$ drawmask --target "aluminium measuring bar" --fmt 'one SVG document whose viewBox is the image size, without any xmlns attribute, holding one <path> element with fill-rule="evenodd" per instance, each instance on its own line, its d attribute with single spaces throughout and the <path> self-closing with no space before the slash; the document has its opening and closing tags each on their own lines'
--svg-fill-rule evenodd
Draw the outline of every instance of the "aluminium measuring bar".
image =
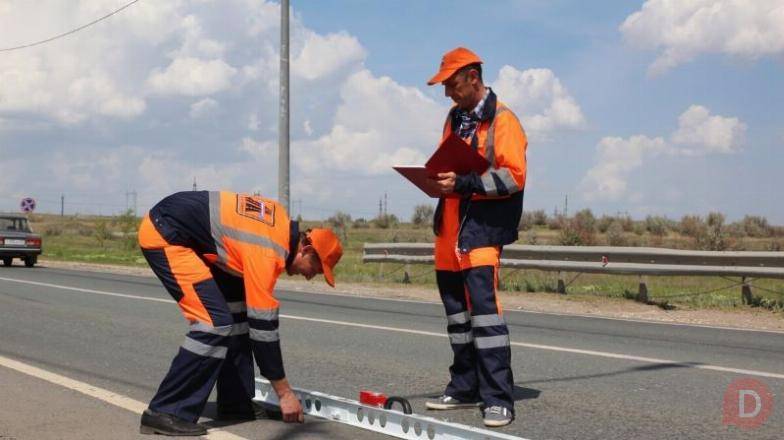
<svg viewBox="0 0 784 440">
<path fill-rule="evenodd" d="M 486 430 L 415 414 L 411 414 L 364 405 L 356 401 L 315 391 L 294 388 L 293 390 L 302 403 L 304 414 L 403 439 L 452 440 L 460 439 L 471 440 L 527 440 L 520 437 Z M 278 398 L 268 381 L 256 377 L 255 384 L 255 401 L 277 406 Z"/>
</svg>

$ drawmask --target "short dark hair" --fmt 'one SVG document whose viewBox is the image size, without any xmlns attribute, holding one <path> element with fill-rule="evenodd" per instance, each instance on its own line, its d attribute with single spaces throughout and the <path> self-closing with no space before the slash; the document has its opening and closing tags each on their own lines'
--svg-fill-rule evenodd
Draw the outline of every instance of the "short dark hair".
<svg viewBox="0 0 784 440">
<path fill-rule="evenodd" d="M 481 63 L 474 63 L 464 66 L 458 70 L 458 73 L 462 74 L 466 74 L 471 70 L 476 70 L 478 74 L 479 81 L 483 81 L 482 76 L 482 67 Z"/>
</svg>

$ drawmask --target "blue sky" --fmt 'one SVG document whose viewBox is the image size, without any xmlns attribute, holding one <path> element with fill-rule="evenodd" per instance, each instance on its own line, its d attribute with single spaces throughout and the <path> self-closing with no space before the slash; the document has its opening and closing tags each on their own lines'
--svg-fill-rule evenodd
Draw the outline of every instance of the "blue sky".
<svg viewBox="0 0 784 440">
<path fill-rule="evenodd" d="M 759 0 L 747 4 L 729 0 L 569 1 L 386 1 L 293 0 L 292 4 L 292 211 L 308 218 L 324 218 L 340 210 L 365 219 L 376 215 L 379 198 L 387 194 L 389 211 L 407 220 L 417 204 L 432 202 L 389 169 L 392 164 L 423 162 L 435 146 L 448 105 L 441 86 L 426 87 L 444 52 L 461 44 L 477 52 L 485 62 L 485 81 L 516 111 L 530 137 L 525 209 L 554 210 L 568 194 L 570 211 L 590 207 L 596 214 L 626 212 L 639 219 L 651 214 L 673 217 L 719 211 L 734 220 L 752 213 L 784 225 L 784 204 L 778 203 L 784 138 L 782 69 L 784 65 L 784 0 Z M 200 188 L 257 191 L 275 198 L 277 190 L 277 62 L 279 3 L 256 0 L 141 2 L 108 20 L 57 42 L 0 56 L 0 210 L 14 210 L 21 196 L 36 196 L 43 211 L 59 212 L 59 194 L 66 194 L 66 212 L 113 213 L 126 208 L 126 191 L 137 191 L 140 212 L 170 192 L 189 189 L 195 177 Z M 46 1 L 38 5 L 12 0 L 0 3 L 0 48 L 36 41 L 87 23 L 126 2 L 118 0 Z"/>
</svg>

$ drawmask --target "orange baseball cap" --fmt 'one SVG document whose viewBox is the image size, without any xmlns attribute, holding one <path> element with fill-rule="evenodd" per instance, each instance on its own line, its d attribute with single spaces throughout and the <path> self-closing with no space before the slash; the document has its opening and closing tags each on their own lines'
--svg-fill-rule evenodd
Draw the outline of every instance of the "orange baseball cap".
<svg viewBox="0 0 784 440">
<path fill-rule="evenodd" d="M 441 62 L 439 71 L 428 81 L 427 85 L 432 85 L 440 83 L 446 80 L 453 75 L 456 71 L 465 66 L 477 63 L 482 63 L 482 60 L 473 52 L 463 47 L 458 47 L 444 54 Z"/>
<path fill-rule="evenodd" d="M 322 265 L 323 274 L 326 281 L 331 287 L 335 287 L 334 275 L 333 270 L 335 266 L 339 261 L 342 256 L 343 252 L 342 246 L 339 239 L 332 230 L 323 228 L 313 228 L 307 235 L 310 240 L 313 247 L 318 255 Z"/>
</svg>

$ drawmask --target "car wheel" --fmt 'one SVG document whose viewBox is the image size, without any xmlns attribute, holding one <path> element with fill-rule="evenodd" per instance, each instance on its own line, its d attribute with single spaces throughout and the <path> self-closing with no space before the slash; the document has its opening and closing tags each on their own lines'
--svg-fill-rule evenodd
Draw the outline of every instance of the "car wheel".
<svg viewBox="0 0 784 440">
<path fill-rule="evenodd" d="M 4 266 L 11 266 L 13 258 L 9 257 L 5 257 L 2 259 Z"/>
<path fill-rule="evenodd" d="M 26 267 L 33 267 L 37 262 L 37 256 L 35 256 L 25 257 L 24 262 Z"/>
</svg>

